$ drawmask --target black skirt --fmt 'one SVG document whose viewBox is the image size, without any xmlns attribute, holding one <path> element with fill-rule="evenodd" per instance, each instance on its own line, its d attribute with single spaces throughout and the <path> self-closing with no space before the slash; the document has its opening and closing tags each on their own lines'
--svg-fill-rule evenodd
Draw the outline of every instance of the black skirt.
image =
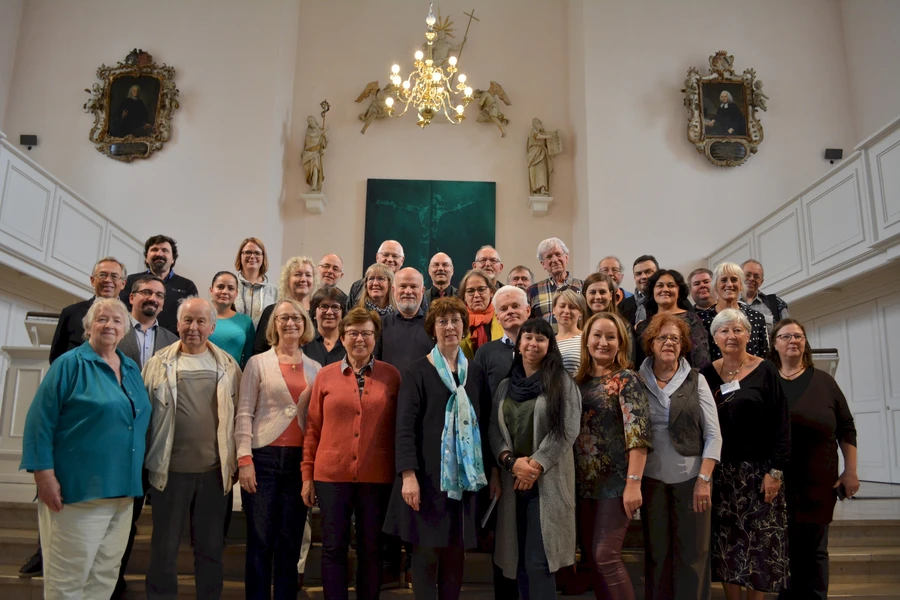
<svg viewBox="0 0 900 600">
<path fill-rule="evenodd" d="M 764 464 L 751 462 L 723 463 L 714 471 L 711 556 L 713 581 L 736 584 L 760 591 L 776 593 L 787 588 L 789 581 L 787 526 L 787 513 L 783 485 L 772 503 L 766 503 L 761 489 L 764 476 L 769 470 Z"/>
</svg>

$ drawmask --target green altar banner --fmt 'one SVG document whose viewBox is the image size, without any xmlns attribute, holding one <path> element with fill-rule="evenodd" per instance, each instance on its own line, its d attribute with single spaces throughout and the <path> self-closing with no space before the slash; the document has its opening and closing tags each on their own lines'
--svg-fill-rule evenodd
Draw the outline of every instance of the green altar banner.
<svg viewBox="0 0 900 600">
<path fill-rule="evenodd" d="M 375 262 L 375 256 L 381 242 L 388 239 L 400 241 L 405 253 L 404 266 L 414 267 L 424 275 L 426 288 L 431 286 L 427 271 L 430 258 L 437 252 L 446 252 L 454 262 L 455 272 L 453 284 L 457 285 L 459 279 L 470 267 L 478 248 L 484 245 L 495 245 L 496 217 L 496 183 L 488 182 L 368 179 L 367 186 L 364 262 L 365 267 Z"/>
</svg>

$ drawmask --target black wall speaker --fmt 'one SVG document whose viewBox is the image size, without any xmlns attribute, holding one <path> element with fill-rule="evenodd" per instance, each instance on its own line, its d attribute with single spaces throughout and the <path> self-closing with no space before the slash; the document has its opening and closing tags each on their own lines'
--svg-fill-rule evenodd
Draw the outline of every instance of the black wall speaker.
<svg viewBox="0 0 900 600">
<path fill-rule="evenodd" d="M 38 143 L 37 135 L 20 135 L 20 145 L 26 146 L 28 150 L 31 150 L 34 145 L 35 147 Z"/>
<path fill-rule="evenodd" d="M 833 165 L 835 160 L 841 160 L 843 155 L 842 149 L 826 149 L 824 158 L 829 161 Z"/>
</svg>

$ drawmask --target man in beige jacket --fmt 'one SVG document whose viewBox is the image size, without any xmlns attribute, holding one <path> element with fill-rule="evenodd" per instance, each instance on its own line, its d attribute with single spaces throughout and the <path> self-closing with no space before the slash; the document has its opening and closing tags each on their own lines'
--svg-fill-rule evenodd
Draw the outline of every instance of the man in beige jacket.
<svg viewBox="0 0 900 600">
<path fill-rule="evenodd" d="M 188 519 L 191 523 L 191 538 L 195 561 L 196 598 L 201 599 L 218 599 L 222 593 L 224 529 L 227 493 L 232 489 L 236 470 L 236 454 L 234 440 L 234 416 L 240 388 L 241 371 L 234 359 L 207 340 L 215 328 L 216 310 L 206 299 L 188 298 L 178 307 L 177 318 L 178 342 L 161 350 L 145 364 L 143 376 L 151 401 L 152 411 L 145 465 L 149 472 L 150 492 L 153 509 L 153 527 L 150 562 L 146 579 L 146 592 L 149 599 L 175 599 L 178 592 L 176 563 L 181 534 Z"/>
</svg>

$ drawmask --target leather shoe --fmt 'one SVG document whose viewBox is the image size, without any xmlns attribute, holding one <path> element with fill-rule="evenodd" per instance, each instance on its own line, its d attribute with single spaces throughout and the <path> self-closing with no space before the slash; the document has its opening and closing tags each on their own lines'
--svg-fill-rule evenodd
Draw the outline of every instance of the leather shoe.
<svg viewBox="0 0 900 600">
<path fill-rule="evenodd" d="M 41 577 L 43 574 L 43 567 L 42 554 L 38 551 L 28 559 L 18 572 L 20 577 Z"/>
</svg>

